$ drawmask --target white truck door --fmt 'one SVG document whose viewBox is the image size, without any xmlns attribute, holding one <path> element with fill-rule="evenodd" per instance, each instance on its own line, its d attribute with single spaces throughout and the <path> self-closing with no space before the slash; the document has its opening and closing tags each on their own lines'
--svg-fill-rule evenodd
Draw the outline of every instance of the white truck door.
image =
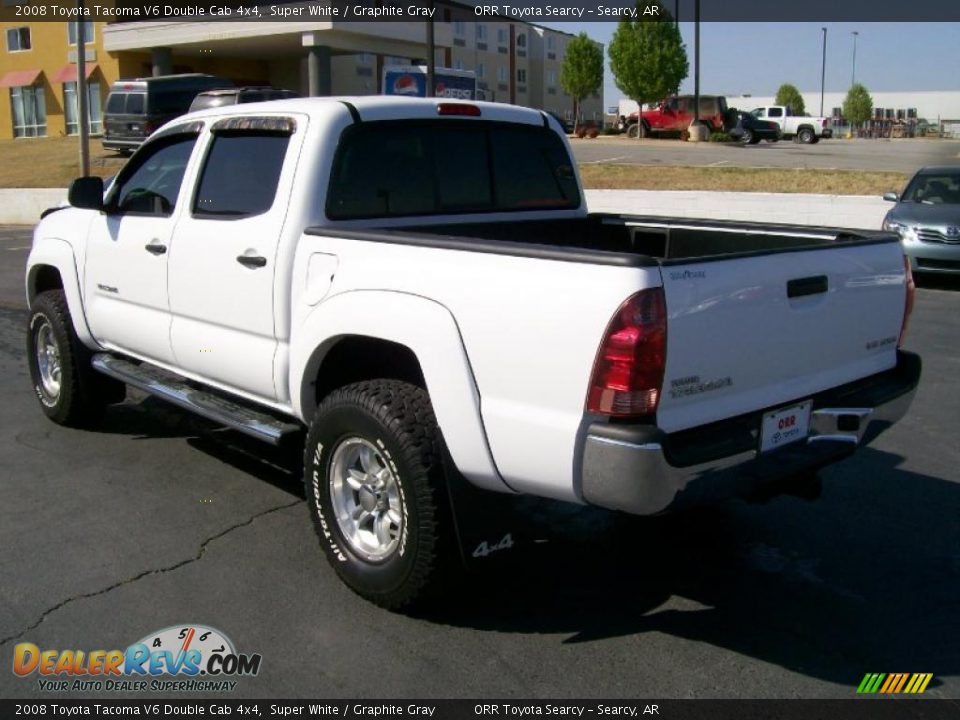
<svg viewBox="0 0 960 720">
<path fill-rule="evenodd" d="M 289 298 L 288 280 L 276 271 L 275 262 L 303 132 L 292 118 L 235 116 L 213 123 L 205 139 L 202 166 L 197 169 L 194 195 L 177 227 L 170 259 L 171 340 L 178 367 L 209 380 L 269 400 L 277 399 L 273 366 L 278 341 L 275 323 L 275 282 L 284 288 Z"/>
<path fill-rule="evenodd" d="M 169 255 L 173 230 L 186 200 L 182 184 L 199 135 L 195 131 L 167 131 L 140 150 L 119 174 L 108 196 L 106 211 L 98 214 L 91 223 L 87 243 L 84 277 L 84 295 L 88 322 L 94 337 L 106 347 L 158 362 L 170 363 L 173 359 L 169 336 L 170 319 L 167 286 Z"/>
</svg>

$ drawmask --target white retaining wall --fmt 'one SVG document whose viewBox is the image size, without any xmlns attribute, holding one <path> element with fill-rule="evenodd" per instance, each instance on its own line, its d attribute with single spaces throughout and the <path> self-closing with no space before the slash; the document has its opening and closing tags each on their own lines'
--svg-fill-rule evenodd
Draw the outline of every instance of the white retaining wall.
<svg viewBox="0 0 960 720">
<path fill-rule="evenodd" d="M 598 190 L 586 190 L 587 205 L 593 212 L 617 212 L 644 215 L 740 220 L 868 229 L 879 229 L 884 215 L 891 205 L 876 196 L 847 196 L 690 191 Z M 0 224 L 36 224 L 43 209 L 57 205 L 66 198 L 66 189 L 0 189 Z"/>
</svg>

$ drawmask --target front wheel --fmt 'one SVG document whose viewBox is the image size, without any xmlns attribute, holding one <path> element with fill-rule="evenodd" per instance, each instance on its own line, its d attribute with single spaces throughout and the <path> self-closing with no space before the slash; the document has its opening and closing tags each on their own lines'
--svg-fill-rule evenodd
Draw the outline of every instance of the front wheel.
<svg viewBox="0 0 960 720">
<path fill-rule="evenodd" d="M 752 131 L 748 129 L 743 129 L 741 137 L 741 142 L 744 144 L 755 144 L 755 139 L 754 135 Z"/>
<path fill-rule="evenodd" d="M 391 379 L 356 383 L 334 391 L 321 403 L 310 427 L 305 452 L 305 484 L 311 514 L 326 557 L 342 581 L 361 596 L 387 609 L 402 609 L 435 593 L 443 570 L 456 554 L 442 462 L 442 443 L 428 395 L 424 389 Z"/>
<path fill-rule="evenodd" d="M 80 342 L 75 333 L 66 299 L 62 290 L 51 290 L 39 294 L 33 302 L 28 323 L 27 342 L 28 364 L 32 382 L 43 412 L 52 420 L 61 425 L 80 426 L 96 418 L 107 404 L 122 401 L 125 395 L 125 385 L 97 373 L 90 366 L 90 351 Z"/>
</svg>

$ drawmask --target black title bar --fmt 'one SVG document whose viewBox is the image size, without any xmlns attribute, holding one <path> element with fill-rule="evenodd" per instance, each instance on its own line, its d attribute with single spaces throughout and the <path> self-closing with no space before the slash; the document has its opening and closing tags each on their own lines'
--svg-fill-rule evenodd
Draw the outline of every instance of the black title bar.
<svg viewBox="0 0 960 720">
<path fill-rule="evenodd" d="M 128 22 L 166 20 L 207 21 L 331 21 L 362 22 L 448 20 L 523 20 L 535 23 L 617 22 L 624 19 L 648 19 L 678 15 L 681 23 L 694 20 L 694 0 L 510 0 L 485 4 L 451 2 L 447 0 L 326 0 L 259 2 L 252 0 L 84 0 L 82 12 L 74 0 L 1 0 L 0 20 L 7 22 L 25 21 L 58 22 L 80 19 Z M 802 2 L 777 2 L 769 0 L 701 0 L 701 22 L 960 22 L 960 3 L 956 0 L 925 0 L 909 4 L 900 0 L 806 0 Z"/>
</svg>

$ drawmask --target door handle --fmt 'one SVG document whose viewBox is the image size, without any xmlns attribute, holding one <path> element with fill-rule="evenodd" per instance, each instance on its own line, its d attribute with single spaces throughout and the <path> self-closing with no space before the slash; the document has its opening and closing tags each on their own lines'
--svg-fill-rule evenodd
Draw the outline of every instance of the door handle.
<svg viewBox="0 0 960 720">
<path fill-rule="evenodd" d="M 152 254 L 157 255 L 164 255 L 167 251 L 167 246 L 155 239 L 146 245 L 145 244 L 145 249 Z"/>
<path fill-rule="evenodd" d="M 826 275 L 821 275 L 789 280 L 787 284 L 787 295 L 789 299 L 825 293 L 828 291 L 828 279 Z"/>
<path fill-rule="evenodd" d="M 250 268 L 261 268 L 265 266 L 267 262 L 266 258 L 262 256 L 239 255 L 236 259 L 240 264 Z"/>
</svg>

